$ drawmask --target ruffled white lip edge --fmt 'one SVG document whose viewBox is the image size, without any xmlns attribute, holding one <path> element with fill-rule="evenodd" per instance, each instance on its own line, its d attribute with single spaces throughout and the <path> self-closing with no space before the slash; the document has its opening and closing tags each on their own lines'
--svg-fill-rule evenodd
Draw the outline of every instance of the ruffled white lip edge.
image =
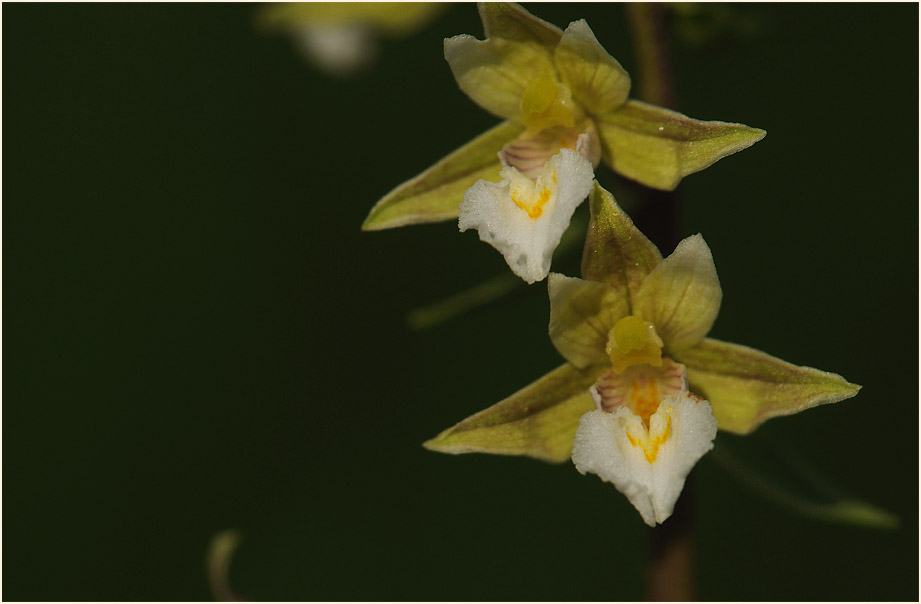
<svg viewBox="0 0 921 604">
<path fill-rule="evenodd" d="M 718 427 L 709 403 L 687 392 L 665 397 L 651 418 L 648 433 L 650 437 L 668 435 L 657 447 L 647 447 L 654 452 L 653 461 L 649 462 L 649 455 L 635 436 L 647 434 L 641 419 L 624 405 L 612 413 L 596 410 L 582 415 L 573 446 L 572 459 L 579 473 L 594 473 L 604 481 L 611 483 L 629 499 L 649 527 L 664 522 L 671 514 L 683 488 L 687 475 L 700 458 L 712 448 Z"/>
<path fill-rule="evenodd" d="M 578 152 L 563 148 L 546 163 L 536 183 L 538 188 L 545 187 L 551 192 L 549 200 L 543 205 L 541 215 L 533 219 L 511 199 L 512 187 L 519 185 L 534 186 L 534 182 L 509 165 L 499 173 L 504 179 L 497 184 L 480 179 L 466 191 L 459 209 L 458 227 L 462 232 L 472 228 L 478 231 L 480 239 L 496 248 L 505 258 L 512 271 L 528 283 L 544 280 L 549 273 L 552 256 L 577 207 L 586 199 L 592 187 L 594 176 L 591 163 Z"/>
</svg>

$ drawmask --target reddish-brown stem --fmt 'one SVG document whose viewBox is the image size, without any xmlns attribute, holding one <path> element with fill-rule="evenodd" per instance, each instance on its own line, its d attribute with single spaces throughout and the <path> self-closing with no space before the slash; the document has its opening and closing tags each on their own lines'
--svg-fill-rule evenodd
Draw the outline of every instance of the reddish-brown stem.
<svg viewBox="0 0 921 604">
<path fill-rule="evenodd" d="M 694 518 L 692 480 L 689 476 L 672 516 L 665 523 L 651 529 L 650 556 L 646 576 L 646 598 L 650 601 L 691 601 L 695 595 L 693 560 L 693 522 Z M 632 35 L 638 75 L 637 95 L 641 100 L 667 108 L 675 108 L 676 104 L 671 70 L 670 57 L 667 6 L 663 4 L 630 3 L 625 6 Z M 680 204 L 677 193 L 636 188 L 635 193 L 643 200 L 634 218 L 639 227 L 666 253 L 674 248 L 680 238 L 679 212 Z"/>
<path fill-rule="evenodd" d="M 646 573 L 646 600 L 651 601 L 690 601 L 695 599 L 693 547 L 693 525 L 694 513 L 692 481 L 689 476 L 672 516 L 664 523 L 650 530 L 650 557 Z"/>
<path fill-rule="evenodd" d="M 626 10 L 631 31 L 639 78 L 636 95 L 640 99 L 650 103 L 668 108 L 674 108 L 675 102 L 671 65 L 667 17 L 667 5 L 659 3 L 627 3 Z"/>
</svg>

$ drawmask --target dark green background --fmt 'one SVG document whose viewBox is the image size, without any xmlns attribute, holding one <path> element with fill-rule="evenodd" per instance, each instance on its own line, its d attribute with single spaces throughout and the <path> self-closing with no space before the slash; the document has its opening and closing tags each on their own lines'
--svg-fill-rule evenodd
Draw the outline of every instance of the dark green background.
<svg viewBox="0 0 921 604">
<path fill-rule="evenodd" d="M 426 332 L 405 328 L 405 313 L 506 270 L 501 256 L 451 223 L 372 233 L 359 232 L 361 220 L 378 197 L 495 122 L 457 89 L 442 56 L 442 37 L 482 31 L 473 5 L 454 5 L 415 37 L 385 42 L 375 69 L 357 80 L 331 80 L 303 62 L 287 38 L 257 33 L 250 5 L 5 5 L 3 12 L 3 217 L 4 221 L 3 580 L 7 600 L 208 600 L 203 559 L 212 535 L 236 527 L 245 537 L 231 570 L 233 588 L 250 598 L 322 600 L 579 600 L 640 598 L 649 531 L 622 495 L 596 478 L 526 459 L 437 455 L 418 446 L 442 429 L 505 396 L 561 363 L 546 334 L 548 306 L 543 283 Z M 724 6 L 693 21 L 713 32 L 702 45 L 683 35 L 673 42 L 679 110 L 697 118 L 744 122 L 768 130 L 766 140 L 683 181 L 682 235 L 703 232 L 713 252 L 724 290 L 723 309 L 711 335 L 759 348 L 793 362 L 840 373 L 865 387 L 856 399 L 771 421 L 747 439 L 721 435 L 720 441 L 763 461 L 785 451 L 808 460 L 849 492 L 900 515 L 901 529 L 884 532 L 812 521 L 755 495 L 706 457 L 695 471 L 699 596 L 706 599 L 916 599 L 918 595 L 918 304 L 918 116 L 917 5 L 783 5 Z M 635 63 L 621 5 L 531 5 L 535 13 L 560 25 L 585 16 L 606 48 L 634 73 Z M 599 179 L 617 195 L 630 188 L 604 168 Z M 571 257 L 554 266 L 573 275 L 579 262 Z"/>
</svg>

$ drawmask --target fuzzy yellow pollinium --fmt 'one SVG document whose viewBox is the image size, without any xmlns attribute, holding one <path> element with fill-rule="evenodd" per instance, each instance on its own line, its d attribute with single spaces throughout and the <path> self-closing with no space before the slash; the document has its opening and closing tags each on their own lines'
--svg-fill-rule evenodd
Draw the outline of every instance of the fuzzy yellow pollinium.
<svg viewBox="0 0 921 604">
<path fill-rule="evenodd" d="M 499 155 L 504 165 L 514 167 L 527 177 L 535 179 L 549 158 L 563 149 L 575 150 L 585 156 L 594 168 L 600 160 L 600 143 L 593 123 L 578 104 L 574 101 L 569 87 L 550 77 L 532 79 L 522 93 L 520 121 L 525 127 L 525 131 L 505 146 Z"/>
<path fill-rule="evenodd" d="M 629 315 L 617 321 L 609 332 L 606 351 L 614 371 L 621 373 L 631 366 L 639 364 L 647 364 L 659 368 L 662 364 L 662 353 L 663 341 L 657 334 L 653 325 L 645 322 L 640 318 L 634 315 Z"/>
<path fill-rule="evenodd" d="M 578 120 L 584 119 L 584 113 L 573 100 L 570 90 L 567 86 L 550 78 L 538 78 L 530 82 L 524 90 L 521 102 L 521 121 L 531 132 L 539 132 L 557 127 L 572 128 Z"/>
</svg>

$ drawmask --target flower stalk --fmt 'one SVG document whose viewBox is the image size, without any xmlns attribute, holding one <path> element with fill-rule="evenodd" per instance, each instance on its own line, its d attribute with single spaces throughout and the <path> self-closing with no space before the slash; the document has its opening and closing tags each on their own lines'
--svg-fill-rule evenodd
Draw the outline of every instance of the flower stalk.
<svg viewBox="0 0 921 604">
<path fill-rule="evenodd" d="M 695 513 L 693 479 L 692 474 L 685 483 L 683 496 L 678 500 L 673 513 L 668 522 L 661 525 L 650 531 L 650 555 L 646 573 L 646 601 L 694 601 L 695 595 L 693 540 Z"/>
<path fill-rule="evenodd" d="M 693 527 L 695 523 L 693 476 L 689 476 L 685 484 L 683 497 L 678 500 L 671 521 L 650 532 L 650 551 L 646 574 L 646 600 L 651 601 L 690 601 L 695 599 Z M 641 100 L 674 110 L 676 102 L 671 68 L 666 6 L 662 4 L 642 3 L 628 3 L 625 8 L 632 38 L 638 73 L 638 96 Z M 634 187 L 643 198 L 636 219 L 647 226 L 647 236 L 661 247 L 672 248 L 680 238 L 680 199 L 677 191 L 658 191 L 647 188 Z M 655 219 L 646 219 L 651 211 L 656 214 Z"/>
</svg>

